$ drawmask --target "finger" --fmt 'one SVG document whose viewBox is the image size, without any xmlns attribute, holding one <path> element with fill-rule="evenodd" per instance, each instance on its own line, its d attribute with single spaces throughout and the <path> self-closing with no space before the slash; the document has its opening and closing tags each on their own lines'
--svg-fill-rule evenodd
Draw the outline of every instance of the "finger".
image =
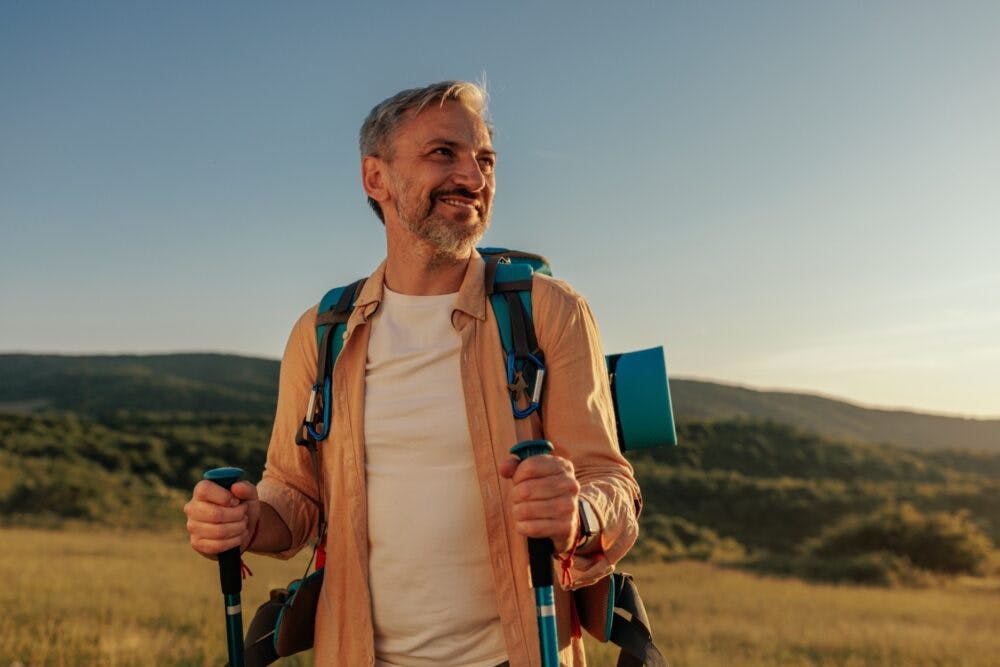
<svg viewBox="0 0 1000 667">
<path fill-rule="evenodd" d="M 225 506 L 201 501 L 191 500 L 184 506 L 184 510 L 189 519 L 204 523 L 219 524 L 230 523 L 245 520 L 248 508 L 245 504 L 233 506 Z"/>
<path fill-rule="evenodd" d="M 233 496 L 230 491 L 215 483 L 207 480 L 201 480 L 195 485 L 192 496 L 192 500 L 194 500 L 221 505 L 231 506 L 236 504 L 240 501 Z"/>
<path fill-rule="evenodd" d="M 515 504 L 512 510 L 512 515 L 515 521 L 548 520 L 564 521 L 570 524 L 576 512 L 576 497 L 565 496 L 556 499 L 543 501 L 534 501 Z"/>
<path fill-rule="evenodd" d="M 215 541 L 226 541 L 241 537 L 246 535 L 249 523 L 245 520 L 227 523 L 208 523 L 190 519 L 186 522 L 188 531 L 191 536 L 200 540 Z"/>
<path fill-rule="evenodd" d="M 515 504 L 533 501 L 542 501 L 565 497 L 575 498 L 579 494 L 580 486 L 575 477 L 563 474 L 540 478 L 529 479 L 516 484 L 510 494 L 511 502 Z"/>
<path fill-rule="evenodd" d="M 527 480 L 566 474 L 575 477 L 573 463 L 567 459 L 555 456 L 546 455 L 531 457 L 521 462 L 512 478 L 515 484 Z"/>
<path fill-rule="evenodd" d="M 242 501 L 254 501 L 258 500 L 257 490 L 255 485 L 246 481 L 241 481 L 234 484 L 231 488 L 231 494 Z"/>
<path fill-rule="evenodd" d="M 519 458 L 513 455 L 512 455 L 500 463 L 498 467 L 498 471 L 503 478 L 507 479 L 511 479 L 514 475 L 521 462 Z"/>
<path fill-rule="evenodd" d="M 520 521 L 516 522 L 515 528 L 520 535 L 531 538 L 551 539 L 559 551 L 563 551 L 563 545 L 570 540 L 568 537 L 571 533 L 571 527 L 564 522 L 550 519 L 536 519 L 538 520 Z"/>
<path fill-rule="evenodd" d="M 234 538 L 226 540 L 213 540 L 192 536 L 190 542 L 193 549 L 199 553 L 208 557 L 214 557 L 221 553 L 238 548 L 242 545 L 243 540 L 240 538 Z"/>
<path fill-rule="evenodd" d="M 228 524 L 208 524 L 189 520 L 188 525 L 191 546 L 197 551 L 205 555 L 214 555 L 240 546 L 247 536 L 247 525 L 245 521 Z"/>
</svg>

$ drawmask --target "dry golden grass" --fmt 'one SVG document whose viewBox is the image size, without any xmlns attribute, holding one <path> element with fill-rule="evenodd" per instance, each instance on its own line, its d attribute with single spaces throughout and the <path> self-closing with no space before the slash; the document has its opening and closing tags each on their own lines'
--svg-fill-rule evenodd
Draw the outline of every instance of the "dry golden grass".
<svg viewBox="0 0 1000 667">
<path fill-rule="evenodd" d="M 153 665 L 218 667 L 226 662 L 225 624 L 216 564 L 193 554 L 183 533 L 174 531 L 165 534 L 4 529 L 0 531 L 0 577 L 6 584 L 0 592 L 0 667 L 20 663 L 27 667 L 60 667 Z M 256 574 L 243 584 L 244 621 L 266 597 L 268 590 L 301 575 L 306 562 L 300 557 L 288 563 L 254 556 L 248 561 Z M 304 661 L 285 661 L 283 665 L 308 664 Z"/>
<path fill-rule="evenodd" d="M 763 666 L 882 667 L 989 667 L 1000 665 L 1000 588 L 995 581 L 959 581 L 934 589 L 885 589 L 810 584 L 794 580 L 772 579 L 698 563 L 680 563 L 667 566 L 639 566 L 628 568 L 636 576 L 653 624 L 654 637 L 673 667 Z M 601 654 L 591 661 L 595 667 L 611 666 L 615 663 Z"/>
<path fill-rule="evenodd" d="M 672 667 L 761 666 L 882 667 L 992 667 L 1000 654 L 1000 590 L 995 581 L 955 582 L 945 587 L 922 590 L 891 590 L 813 585 L 791 580 L 769 579 L 699 563 L 628 567 L 636 575 L 654 625 L 654 633 Z M 225 662 L 224 622 L 215 564 L 193 555 L 180 531 L 161 534 L 0 529 L 0 576 L 6 584 L 0 590 L 0 666 L 51 667 L 155 665 L 217 667 Z M 300 558 L 290 563 L 255 557 L 249 562 L 256 575 L 246 582 L 243 597 L 248 617 L 270 589 L 300 575 L 305 562 Z M 592 667 L 614 666 L 614 653 L 604 646 L 589 644 Z M 282 667 L 309 664 L 307 659 L 280 661 Z"/>
</svg>

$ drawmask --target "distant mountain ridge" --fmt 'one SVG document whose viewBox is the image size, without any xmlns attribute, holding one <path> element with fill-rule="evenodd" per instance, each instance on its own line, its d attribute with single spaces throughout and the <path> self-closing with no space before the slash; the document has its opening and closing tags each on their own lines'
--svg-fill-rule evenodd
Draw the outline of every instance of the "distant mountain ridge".
<svg viewBox="0 0 1000 667">
<path fill-rule="evenodd" d="M 780 391 L 765 391 L 695 380 L 671 379 L 670 384 L 675 416 L 712 420 L 739 417 L 769 420 L 794 426 L 832 438 L 868 442 L 886 442 L 925 449 L 961 448 L 1000 451 L 1000 419 L 977 419 L 928 414 L 910 411 L 867 408 L 845 401 L 812 394 Z"/>
<path fill-rule="evenodd" d="M 90 414 L 97 414 L 125 410 L 177 412 L 210 412 L 259 415 L 274 412 L 279 370 L 278 361 L 221 354 L 106 355 L 81 356 L 0 354 L 0 409 L 15 410 L 20 407 L 41 408 Z"/>
<path fill-rule="evenodd" d="M 96 415 L 120 410 L 271 415 L 275 406 L 279 367 L 278 361 L 223 354 L 175 354 L 70 356 L 23 354 L 0 354 L 0 411 L 20 412 L 50 409 Z M 737 417 L 776 421 L 833 438 L 867 442 L 887 442 L 926 449 L 958 448 L 1000 451 L 1000 420 L 973 419 L 866 408 L 843 401 L 802 393 L 763 391 L 705 381 L 672 379 L 670 384 L 676 419 L 716 420 Z"/>
</svg>

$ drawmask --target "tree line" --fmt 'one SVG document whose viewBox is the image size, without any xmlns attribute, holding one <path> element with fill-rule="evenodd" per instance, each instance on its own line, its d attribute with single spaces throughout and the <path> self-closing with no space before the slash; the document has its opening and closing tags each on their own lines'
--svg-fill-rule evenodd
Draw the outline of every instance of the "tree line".
<svg viewBox="0 0 1000 667">
<path fill-rule="evenodd" d="M 1000 537 L 1000 454 L 955 450 L 940 452 L 831 440 L 772 422 L 737 419 L 720 421 L 687 420 L 679 423 L 679 447 L 628 452 L 643 491 L 642 537 L 633 554 L 638 559 L 696 558 L 723 561 L 761 570 L 834 580 L 847 579 L 879 583 L 919 580 L 924 572 L 983 574 L 990 571 Z M 64 413 L 0 415 L 0 522 L 57 526 L 69 521 L 132 527 L 158 528 L 182 522 L 180 506 L 205 469 L 225 465 L 242 466 L 253 481 L 260 478 L 271 427 L 270 417 L 228 414 L 120 411 L 93 416 Z"/>
</svg>

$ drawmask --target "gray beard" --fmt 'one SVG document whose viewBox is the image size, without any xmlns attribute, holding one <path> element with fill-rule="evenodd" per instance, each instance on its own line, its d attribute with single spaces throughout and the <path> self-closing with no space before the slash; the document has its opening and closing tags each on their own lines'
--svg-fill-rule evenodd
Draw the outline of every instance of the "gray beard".
<svg viewBox="0 0 1000 667">
<path fill-rule="evenodd" d="M 408 231 L 429 244 L 433 250 L 430 264 L 432 268 L 451 265 L 467 259 L 478 242 L 482 238 L 489 226 L 489 221 L 480 219 L 479 224 L 474 227 L 460 230 L 450 226 L 448 221 L 442 219 L 431 213 L 418 221 L 414 221 L 405 216 L 397 203 L 396 210 L 399 219 Z"/>
</svg>

